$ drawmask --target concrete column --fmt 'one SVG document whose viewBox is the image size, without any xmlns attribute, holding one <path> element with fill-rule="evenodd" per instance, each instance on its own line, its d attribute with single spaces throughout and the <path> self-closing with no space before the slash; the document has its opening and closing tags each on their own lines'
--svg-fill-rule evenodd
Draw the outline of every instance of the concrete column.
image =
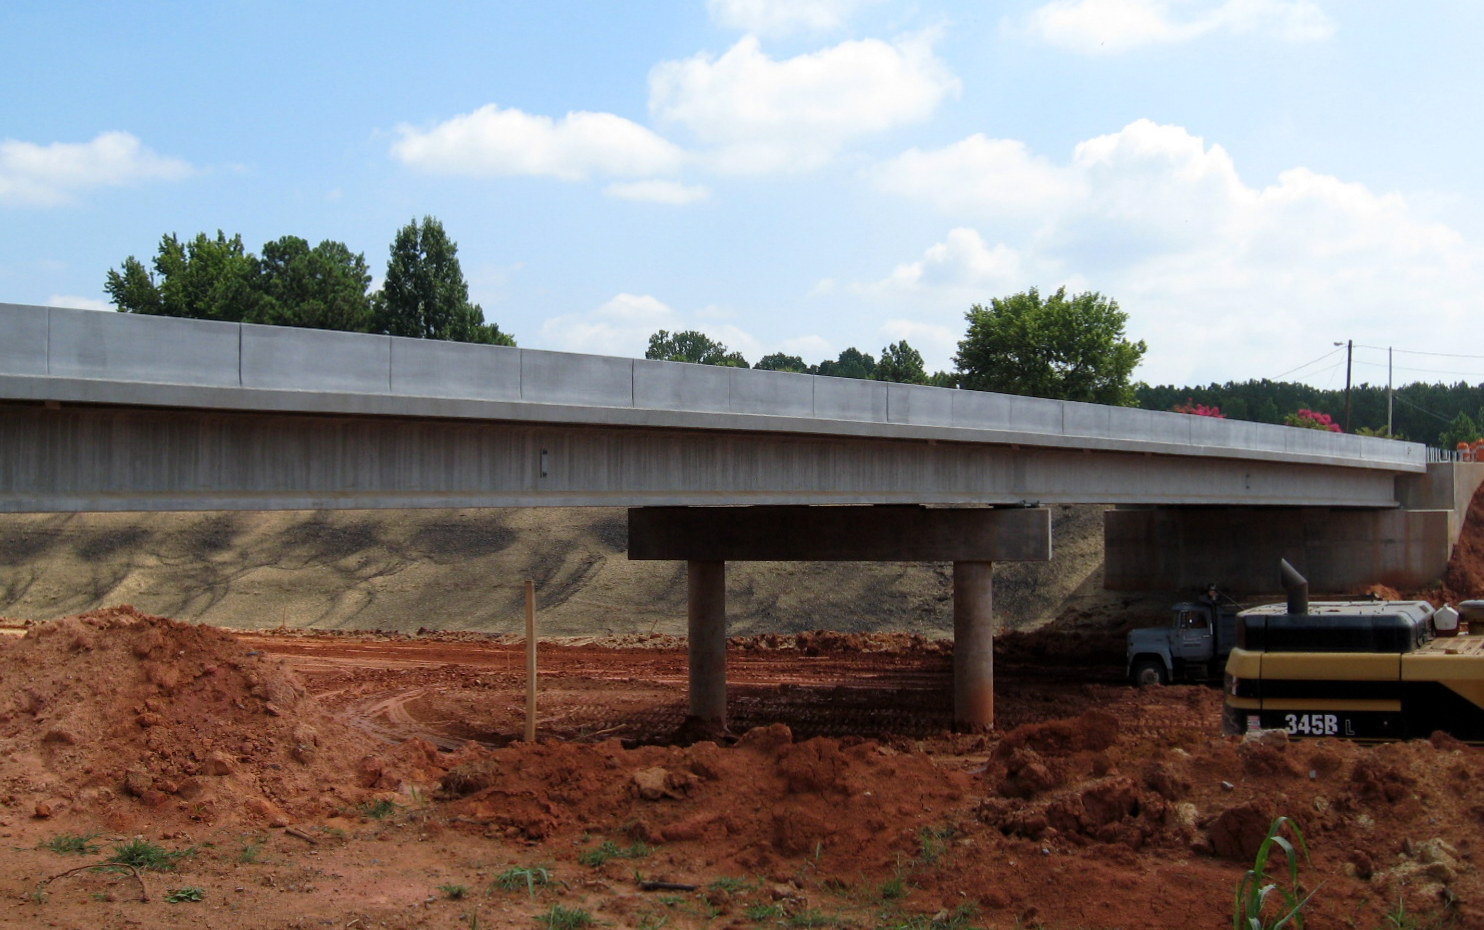
<svg viewBox="0 0 1484 930">
<path fill-rule="evenodd" d="M 704 725 L 724 728 L 726 724 L 726 644 L 725 561 L 689 560 L 687 564 L 688 610 L 689 698 L 691 717 Z"/>
<path fill-rule="evenodd" d="M 992 729 L 994 724 L 992 561 L 954 561 L 953 567 L 954 648 L 953 659 L 954 722 L 956 727 L 973 731 Z"/>
</svg>

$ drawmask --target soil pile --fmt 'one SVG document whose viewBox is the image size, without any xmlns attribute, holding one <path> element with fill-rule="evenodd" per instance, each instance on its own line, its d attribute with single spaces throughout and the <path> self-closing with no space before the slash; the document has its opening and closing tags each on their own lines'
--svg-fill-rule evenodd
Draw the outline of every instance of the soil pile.
<svg viewBox="0 0 1484 930">
<path fill-rule="evenodd" d="M 180 817 L 204 823 L 258 822 L 281 826 L 298 817 L 323 815 L 356 802 L 383 783 L 387 761 L 366 761 L 370 740 L 322 712 L 280 661 L 247 649 L 222 630 L 177 622 L 121 607 L 31 626 L 24 637 L 0 641 L 0 802 L 45 818 L 69 810 L 154 819 Z"/>
<path fill-rule="evenodd" d="M 1484 596 L 1484 485 L 1481 485 L 1472 498 L 1462 529 L 1443 579 L 1443 597 L 1451 603 Z"/>
</svg>

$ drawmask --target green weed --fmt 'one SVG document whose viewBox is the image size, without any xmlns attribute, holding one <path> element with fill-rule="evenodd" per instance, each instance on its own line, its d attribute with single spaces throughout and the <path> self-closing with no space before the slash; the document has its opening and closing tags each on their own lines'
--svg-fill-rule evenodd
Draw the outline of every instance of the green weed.
<svg viewBox="0 0 1484 930">
<path fill-rule="evenodd" d="M 461 900 L 466 897 L 468 890 L 467 886 L 459 884 L 442 884 L 437 887 L 449 900 Z"/>
<path fill-rule="evenodd" d="M 571 909 L 558 905 L 553 905 L 551 909 L 544 914 L 538 915 L 535 919 L 550 930 L 578 930 L 591 926 L 594 922 L 593 917 L 586 911 L 582 909 Z"/>
<path fill-rule="evenodd" d="M 54 837 L 37 847 L 45 848 L 59 854 L 89 855 L 99 852 L 101 847 L 91 841 L 101 834 L 76 835 L 68 833 L 64 833 Z"/>
<path fill-rule="evenodd" d="M 360 805 L 359 809 L 363 816 L 375 820 L 383 820 L 398 810 L 399 806 L 394 802 L 388 799 L 380 799 L 375 801 L 367 802 Z"/>
<path fill-rule="evenodd" d="M 137 837 L 127 843 L 114 846 L 114 853 L 104 864 L 116 864 L 130 866 L 139 870 L 172 871 L 180 859 L 194 855 L 194 848 L 176 851 L 170 851 L 141 837 Z"/>
<path fill-rule="evenodd" d="M 928 865 L 935 864 L 948 850 L 947 841 L 952 838 L 955 833 L 954 827 L 948 826 L 936 828 L 924 826 L 919 831 L 919 861 Z"/>
<path fill-rule="evenodd" d="M 534 896 L 536 889 L 551 884 L 551 873 L 548 868 L 537 866 L 533 867 L 512 867 L 497 875 L 491 884 L 504 891 L 516 891 L 524 888 L 530 896 Z"/>
<path fill-rule="evenodd" d="M 251 842 L 244 844 L 238 856 L 238 862 L 248 864 L 260 862 L 263 849 L 263 844 L 259 842 Z"/>
<path fill-rule="evenodd" d="M 653 852 L 653 848 L 641 842 L 636 842 L 627 847 L 620 847 L 611 840 L 606 840 L 598 846 L 582 852 L 578 857 L 578 863 L 591 867 L 598 867 L 613 859 L 631 859 L 644 858 Z"/>
<path fill-rule="evenodd" d="M 1308 857 L 1303 834 L 1297 824 L 1289 818 L 1281 816 L 1273 820 L 1256 854 L 1253 867 L 1246 872 L 1236 886 L 1233 915 L 1233 930 L 1279 930 L 1286 927 L 1302 930 L 1304 924 L 1303 911 L 1315 892 L 1304 893 L 1298 879 L 1299 859 Z M 1275 849 L 1284 852 L 1287 877 L 1286 884 L 1269 876 L 1269 863 Z M 1285 828 L 1293 835 L 1293 842 L 1281 835 Z M 1277 910 L 1273 917 L 1265 917 L 1264 912 Z"/>
<path fill-rule="evenodd" d="M 203 900 L 205 892 L 202 888 L 190 886 L 169 890 L 163 899 L 169 903 L 199 902 Z"/>
<path fill-rule="evenodd" d="M 729 877 L 724 876 L 714 880 L 708 886 L 710 890 L 731 893 L 740 893 L 750 890 L 754 887 L 753 882 L 745 878 Z"/>
<path fill-rule="evenodd" d="M 761 921 L 784 917 L 784 911 L 781 906 L 773 904 L 754 904 L 744 909 L 744 915 L 748 920 Z"/>
</svg>

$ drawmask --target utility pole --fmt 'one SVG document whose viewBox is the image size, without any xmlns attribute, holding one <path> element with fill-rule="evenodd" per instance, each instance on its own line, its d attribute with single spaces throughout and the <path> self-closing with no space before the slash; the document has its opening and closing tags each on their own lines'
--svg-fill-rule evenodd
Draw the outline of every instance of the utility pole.
<svg viewBox="0 0 1484 930">
<path fill-rule="evenodd" d="M 1387 438 L 1394 438 L 1393 427 L 1393 401 L 1394 397 L 1392 371 L 1392 348 L 1388 346 L 1388 407 Z"/>
<path fill-rule="evenodd" d="M 1351 382 L 1353 351 L 1353 338 L 1347 341 L 1347 369 L 1345 395 L 1345 417 L 1344 428 L 1346 433 L 1351 432 Z"/>
</svg>

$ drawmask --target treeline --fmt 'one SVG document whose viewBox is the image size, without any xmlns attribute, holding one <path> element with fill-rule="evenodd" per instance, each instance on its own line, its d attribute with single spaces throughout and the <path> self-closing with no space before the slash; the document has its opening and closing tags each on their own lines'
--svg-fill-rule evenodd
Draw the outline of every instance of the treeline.
<svg viewBox="0 0 1484 930">
<path fill-rule="evenodd" d="M 879 359 L 854 347 L 843 350 L 835 359 L 809 364 L 802 357 L 780 353 L 768 354 L 751 366 L 744 356 L 705 334 L 694 330 L 675 332 L 660 330 L 650 336 L 645 358 L 649 359 L 820 375 L 833 377 L 885 381 L 952 387 L 956 386 L 956 376 L 945 372 L 927 374 L 921 354 L 904 340 L 884 347 Z"/>
<path fill-rule="evenodd" d="M 1299 383 L 1263 379 L 1197 387 L 1137 384 L 1134 392 L 1139 408 L 1167 411 L 1188 404 L 1216 407 L 1225 418 L 1281 424 L 1293 411 L 1306 408 L 1327 413 L 1348 432 L 1385 435 L 1387 424 L 1387 387 L 1364 384 L 1351 388 L 1349 423 L 1345 423 L 1346 401 L 1344 389 L 1326 390 Z M 1393 391 L 1392 437 L 1449 448 L 1480 438 L 1484 419 L 1484 383 L 1473 385 L 1462 382 L 1450 385 L 1416 383 L 1398 387 Z"/>
<path fill-rule="evenodd" d="M 208 237 L 204 232 L 184 242 L 172 233 L 162 237 L 150 269 L 132 255 L 107 274 L 105 289 L 121 312 L 404 336 L 514 346 L 513 338 L 485 320 L 480 305 L 471 303 L 455 245 L 436 218 L 426 217 L 399 229 L 391 245 L 382 289 L 370 291 L 372 277 L 362 255 L 331 239 L 312 247 L 303 238 L 291 235 L 266 243 L 257 255 L 246 250 L 240 235 Z"/>
</svg>

